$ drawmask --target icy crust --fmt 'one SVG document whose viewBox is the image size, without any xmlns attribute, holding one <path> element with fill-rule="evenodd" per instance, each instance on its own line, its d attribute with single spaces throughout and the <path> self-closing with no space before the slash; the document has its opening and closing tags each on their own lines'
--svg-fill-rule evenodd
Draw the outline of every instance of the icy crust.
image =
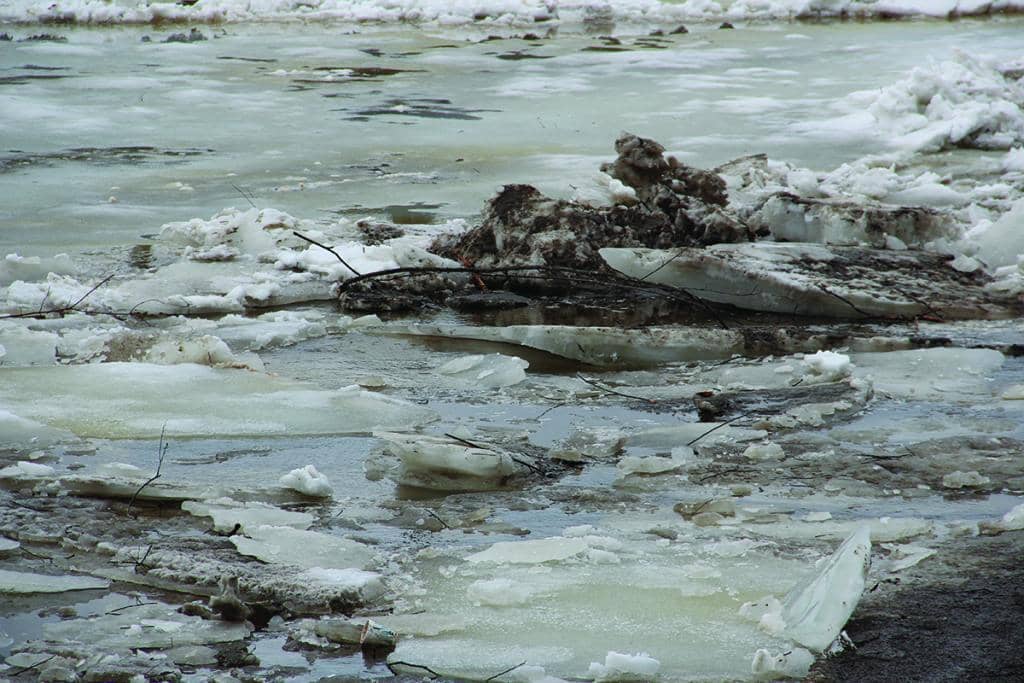
<svg viewBox="0 0 1024 683">
<path fill-rule="evenodd" d="M 166 366 L 143 363 L 104 363 L 64 367 L 25 368 L 5 370 L 5 380 L 0 386 L 0 406 L 16 415 L 85 437 L 122 438 L 150 438 L 164 430 L 169 435 L 189 436 L 279 434 L 367 434 L 379 428 L 410 428 L 437 419 L 433 410 L 351 386 L 335 390 L 322 390 L 311 385 L 257 372 L 218 369 L 192 364 Z"/>
<path fill-rule="evenodd" d="M 675 672 L 685 670 L 687 678 L 714 680 L 748 680 L 752 661 L 761 661 L 753 674 L 787 674 L 798 678 L 814 659 L 806 651 L 789 661 L 777 654 L 794 651 L 792 636 L 782 632 L 783 613 L 790 618 L 795 634 L 813 641 L 835 638 L 860 595 L 855 579 L 866 567 L 859 536 L 819 562 L 819 567 L 778 556 L 770 543 L 739 537 L 725 529 L 709 535 L 698 523 L 676 519 L 655 536 L 649 531 L 655 523 L 646 512 L 633 519 L 610 514 L 602 527 L 587 525 L 566 528 L 560 536 L 495 544 L 456 559 L 450 550 L 434 562 L 422 561 L 415 572 L 416 590 L 408 592 L 396 606 L 396 619 L 425 610 L 448 628 L 428 638 L 401 638 L 389 661 L 423 664 L 446 677 L 481 679 L 525 659 L 551 677 L 598 680 L 656 680 L 659 673 L 674 681 Z M 744 607 L 769 590 L 782 594 L 791 589 L 793 609 L 783 612 L 783 602 L 774 602 L 775 628 L 763 629 Z M 793 575 L 810 576 L 794 588 Z M 516 629 L 515 643 L 508 642 L 508 628 Z"/>
<path fill-rule="evenodd" d="M 400 238 L 387 244 L 369 246 L 354 240 L 356 228 L 345 222 L 329 226 L 298 219 L 274 209 L 239 209 L 228 208 L 206 220 L 196 218 L 162 226 L 157 245 L 168 252 L 170 262 L 142 274 L 114 278 L 98 287 L 96 281 L 82 281 L 58 268 L 44 274 L 41 265 L 6 286 L 0 305 L 4 310 L 16 313 L 37 312 L 43 306 L 55 309 L 81 303 L 78 310 L 116 313 L 124 317 L 228 313 L 334 299 L 336 283 L 353 275 L 404 266 L 439 265 L 459 265 L 426 253 L 413 238 Z M 296 231 L 322 244 L 333 244 L 336 255 L 297 236 Z"/>
<path fill-rule="evenodd" d="M 702 250 L 683 248 L 672 250 L 627 249 L 601 249 L 601 255 L 611 267 L 627 275 L 677 287 L 708 300 L 751 310 L 797 315 L 843 318 L 909 318 L 930 315 L 952 318 L 977 318 L 1007 314 L 1012 302 L 1004 299 L 1001 304 L 987 293 L 984 286 L 990 281 L 980 273 L 962 273 L 950 265 L 947 259 L 937 254 L 869 249 L 857 247 L 827 247 L 819 244 L 761 242 L 746 244 L 718 244 Z"/>
<path fill-rule="evenodd" d="M 1019 70 L 1003 67 L 992 61 L 956 50 L 952 59 L 915 68 L 903 79 L 882 89 L 851 93 L 839 105 L 848 115 L 818 123 L 799 125 L 802 132 L 816 132 L 834 139 L 837 134 L 851 137 L 877 138 L 903 152 L 933 152 L 952 147 L 988 149 L 1009 149 L 1024 142 L 1024 89 Z"/>
<path fill-rule="evenodd" d="M 0 14 L 2 20 L 43 23 L 68 22 L 100 24 L 147 23 L 162 21 L 199 22 L 225 22 L 298 19 L 352 22 L 407 22 L 458 25 L 481 23 L 492 24 L 532 24 L 549 21 L 570 24 L 592 21 L 654 22 L 679 20 L 820 18 L 853 16 L 863 18 L 905 16 L 947 17 L 982 15 L 1019 11 L 1023 8 L 1017 0 L 986 2 L 979 0 L 791 0 L 684 0 L 678 3 L 659 0 L 453 0 L 358 0 L 351 2 L 340 0 L 214 0 L 191 6 L 130 0 L 108 3 L 97 0 L 67 0 L 57 3 L 34 0 L 12 0 Z"/>
</svg>

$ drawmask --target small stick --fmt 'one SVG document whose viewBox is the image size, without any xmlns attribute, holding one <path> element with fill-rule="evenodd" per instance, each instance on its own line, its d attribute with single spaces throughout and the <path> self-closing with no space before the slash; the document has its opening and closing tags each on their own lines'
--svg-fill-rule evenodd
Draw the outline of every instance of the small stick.
<svg viewBox="0 0 1024 683">
<path fill-rule="evenodd" d="M 758 411 L 751 410 L 734 417 L 711 428 L 690 441 L 685 445 L 690 446 L 715 431 L 730 424 L 731 423 L 757 412 Z"/>
<path fill-rule="evenodd" d="M 393 662 L 385 662 L 386 666 L 390 670 L 392 674 L 399 675 L 399 672 L 396 671 L 394 667 L 403 666 L 419 669 L 427 672 L 435 678 L 440 678 L 441 674 L 424 665 L 420 665 L 403 661 L 397 661 Z"/>
<path fill-rule="evenodd" d="M 155 475 L 142 484 L 135 492 L 129 501 L 127 511 L 130 514 L 131 509 L 138 496 L 144 488 L 158 479 L 161 475 L 161 469 L 169 444 L 164 444 L 164 438 L 166 426 L 166 421 L 162 426 L 158 448 L 158 464 Z"/>
<path fill-rule="evenodd" d="M 659 402 L 655 399 L 627 394 L 615 390 L 601 384 L 594 380 L 589 379 L 577 372 L 576 377 L 587 384 L 607 393 L 631 399 L 644 401 L 645 403 L 655 404 Z"/>
<path fill-rule="evenodd" d="M 357 277 L 361 277 L 361 274 L 351 266 L 332 248 L 303 235 L 296 231 L 292 231 L 292 234 L 333 254 L 337 258 L 339 262 L 349 270 Z"/>
<path fill-rule="evenodd" d="M 55 313 L 64 313 L 72 311 L 94 292 L 113 278 L 115 274 L 110 274 L 104 278 L 90 289 L 76 301 L 68 306 L 60 307 L 28 313 L 8 314 L 0 315 L 0 319 L 33 318 Z"/>
<path fill-rule="evenodd" d="M 525 665 L 527 662 L 525 659 L 524 661 L 507 669 L 496 674 L 486 679 L 485 679 L 484 683 L 489 683 L 504 675 L 513 671 Z"/>
<path fill-rule="evenodd" d="M 445 529 L 451 529 L 450 525 L 445 522 L 441 517 L 431 510 L 427 508 L 423 508 L 426 513 L 434 518 L 442 524 Z"/>
</svg>

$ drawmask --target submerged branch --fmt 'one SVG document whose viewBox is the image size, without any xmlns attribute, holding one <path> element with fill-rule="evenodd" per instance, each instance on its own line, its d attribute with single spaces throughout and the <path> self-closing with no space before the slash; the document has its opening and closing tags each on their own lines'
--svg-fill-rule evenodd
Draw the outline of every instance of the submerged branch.
<svg viewBox="0 0 1024 683">
<path fill-rule="evenodd" d="M 127 513 L 130 514 L 133 505 L 142 490 L 155 481 L 161 476 L 161 469 L 169 444 L 165 444 L 164 441 L 166 426 L 166 421 L 161 430 L 158 446 L 158 464 L 154 476 L 149 479 L 140 486 L 131 497 L 128 504 Z"/>
</svg>

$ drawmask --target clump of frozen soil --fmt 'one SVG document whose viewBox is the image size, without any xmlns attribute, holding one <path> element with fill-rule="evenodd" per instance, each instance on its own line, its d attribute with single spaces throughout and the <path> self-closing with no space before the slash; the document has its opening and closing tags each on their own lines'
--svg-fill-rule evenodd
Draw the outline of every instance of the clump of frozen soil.
<svg viewBox="0 0 1024 683">
<path fill-rule="evenodd" d="M 440 237 L 431 248 L 436 253 L 481 267 L 520 266 L 556 266 L 594 270 L 604 267 L 597 249 L 610 246 L 665 248 L 680 246 L 701 246 L 715 243 L 749 241 L 753 236 L 745 224 L 727 208 L 726 184 L 716 173 L 687 166 L 664 152 L 664 148 L 656 141 L 625 133 L 616 140 L 617 160 L 601 167 L 608 175 L 612 206 L 595 206 L 575 201 L 549 198 L 530 184 L 507 185 L 486 205 L 481 225 L 461 235 Z"/>
</svg>

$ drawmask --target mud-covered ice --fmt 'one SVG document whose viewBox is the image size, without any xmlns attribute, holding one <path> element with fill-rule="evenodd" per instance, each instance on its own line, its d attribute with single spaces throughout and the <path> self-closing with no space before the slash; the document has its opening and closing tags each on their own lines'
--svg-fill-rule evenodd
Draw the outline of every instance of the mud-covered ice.
<svg viewBox="0 0 1024 683">
<path fill-rule="evenodd" d="M 1014 302 L 1008 298 L 996 299 L 983 288 L 990 280 L 980 273 L 964 274 L 951 267 L 943 256 L 921 252 L 873 250 L 856 247 L 831 247 L 810 243 L 758 243 L 742 244 L 717 244 L 702 250 L 682 248 L 673 250 L 629 249 L 601 249 L 601 255 L 609 265 L 627 275 L 677 287 L 708 300 L 757 311 L 842 318 L 907 318 L 925 314 L 964 319 L 1006 314 Z"/>
</svg>

